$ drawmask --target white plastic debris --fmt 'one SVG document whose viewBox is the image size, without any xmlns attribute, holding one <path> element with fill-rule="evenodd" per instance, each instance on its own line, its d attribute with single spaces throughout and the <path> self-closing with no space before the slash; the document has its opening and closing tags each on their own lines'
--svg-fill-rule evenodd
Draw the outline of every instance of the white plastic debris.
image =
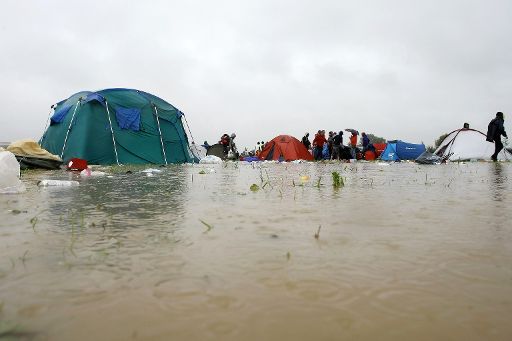
<svg viewBox="0 0 512 341">
<path fill-rule="evenodd" d="M 75 181 L 61 180 L 42 180 L 38 182 L 38 186 L 43 187 L 54 187 L 52 186 L 59 187 L 66 187 L 79 186 L 79 182 Z"/>
<path fill-rule="evenodd" d="M 216 156 L 212 155 L 209 155 L 203 158 L 198 162 L 201 164 L 220 164 L 222 163 L 222 159 Z"/>
<path fill-rule="evenodd" d="M 90 176 L 105 176 L 106 174 L 105 172 L 97 171 L 92 171 L 91 168 L 88 167 L 80 172 L 80 175 L 83 176 L 87 177 Z"/>
<path fill-rule="evenodd" d="M 161 173 L 162 171 L 162 170 L 152 168 L 146 169 L 140 172 L 149 174 L 156 173 Z"/>
<path fill-rule="evenodd" d="M 6 151 L 0 151 L 0 193 L 8 194 L 12 194 L 21 193 L 26 191 L 25 185 L 21 182 L 20 177 L 20 166 L 13 153 Z"/>
</svg>

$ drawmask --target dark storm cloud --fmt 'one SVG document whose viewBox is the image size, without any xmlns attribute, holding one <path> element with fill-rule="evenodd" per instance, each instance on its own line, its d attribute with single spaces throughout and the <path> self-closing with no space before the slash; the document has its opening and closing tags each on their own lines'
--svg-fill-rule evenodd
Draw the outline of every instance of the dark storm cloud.
<svg viewBox="0 0 512 341">
<path fill-rule="evenodd" d="M 441 133 L 457 128 L 466 120 L 482 130 L 495 111 L 511 112 L 512 106 L 508 92 L 511 86 L 511 67 L 512 47 L 510 41 L 512 4 L 507 1 L 432 1 L 428 2 L 394 1 L 216 1 L 150 1 L 146 2 L 126 1 L 34 1 L 24 2 L 7 0 L 4 4 L 0 19 L 0 67 L 2 106 L 0 118 L 0 140 L 13 140 L 27 137 L 38 138 L 42 132 L 51 104 L 81 90 L 95 90 L 110 87 L 131 87 L 146 90 L 164 98 L 186 113 L 195 138 L 200 141 L 207 139 L 212 143 L 223 133 L 236 131 L 242 145 L 250 146 L 258 140 L 267 140 L 280 133 L 299 135 L 319 129 L 334 130 L 350 127 L 393 138 L 430 143 Z"/>
</svg>

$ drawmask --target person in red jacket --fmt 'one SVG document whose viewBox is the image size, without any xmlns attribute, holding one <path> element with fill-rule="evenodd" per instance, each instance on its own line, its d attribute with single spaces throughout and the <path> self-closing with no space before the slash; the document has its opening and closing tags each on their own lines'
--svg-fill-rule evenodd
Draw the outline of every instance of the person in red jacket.
<svg viewBox="0 0 512 341">
<path fill-rule="evenodd" d="M 231 140 L 229 135 L 227 134 L 223 134 L 220 139 L 219 144 L 221 144 L 222 145 L 224 149 L 224 153 L 227 155 L 229 151 L 229 147 Z"/>
<path fill-rule="evenodd" d="M 351 155 L 353 159 L 356 159 L 356 154 L 357 138 L 357 134 L 354 132 L 352 132 L 352 134 L 350 137 L 350 145 Z"/>
<path fill-rule="evenodd" d="M 322 152 L 323 146 L 327 141 L 325 137 L 325 131 L 323 130 L 319 130 L 315 137 L 313 141 L 314 152 L 314 156 L 315 160 L 321 160 L 322 158 Z"/>
</svg>

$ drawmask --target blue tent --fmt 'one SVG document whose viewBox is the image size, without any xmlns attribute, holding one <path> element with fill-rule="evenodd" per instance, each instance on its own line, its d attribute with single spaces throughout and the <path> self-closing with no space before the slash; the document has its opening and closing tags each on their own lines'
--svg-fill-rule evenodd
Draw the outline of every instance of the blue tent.
<svg viewBox="0 0 512 341">
<path fill-rule="evenodd" d="M 405 142 L 398 140 L 393 141 L 389 141 L 386 148 L 380 156 L 381 160 L 388 161 L 414 160 L 427 150 L 426 149 L 424 144 L 414 144 Z"/>
</svg>

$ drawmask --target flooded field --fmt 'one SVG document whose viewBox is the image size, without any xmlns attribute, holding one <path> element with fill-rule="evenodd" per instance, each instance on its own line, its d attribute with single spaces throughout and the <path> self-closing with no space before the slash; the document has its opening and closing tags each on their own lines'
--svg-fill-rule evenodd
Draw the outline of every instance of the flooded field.
<svg viewBox="0 0 512 341">
<path fill-rule="evenodd" d="M 512 234 L 511 191 L 512 164 L 476 163 L 429 166 L 369 163 L 341 164 L 267 164 L 257 165 L 229 163 L 221 165 L 184 165 L 161 168 L 150 176 L 139 169 L 114 168 L 106 176 L 85 178 L 62 171 L 23 173 L 28 192 L 17 195 L 0 195 L 0 339 L 25 340 L 443 340 L 510 340 L 512 333 Z M 42 179 L 72 179 L 81 182 L 79 187 L 45 188 L 35 185 Z M 340 174 L 339 188 L 334 188 L 332 171 Z"/>
</svg>

